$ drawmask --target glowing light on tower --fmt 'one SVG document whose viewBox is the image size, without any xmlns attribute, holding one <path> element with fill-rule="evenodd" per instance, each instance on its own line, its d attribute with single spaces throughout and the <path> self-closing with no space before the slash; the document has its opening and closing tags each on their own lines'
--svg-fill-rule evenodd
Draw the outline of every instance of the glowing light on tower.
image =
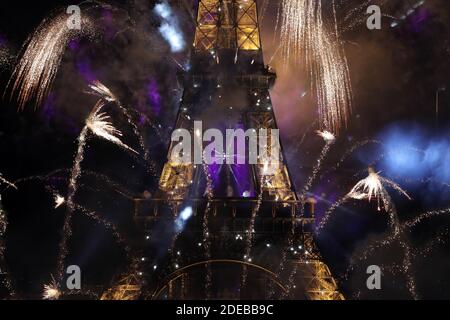
<svg viewBox="0 0 450 320">
<path fill-rule="evenodd" d="M 175 227 L 177 232 L 181 232 L 184 228 L 187 222 L 191 217 L 193 215 L 193 211 L 192 207 L 187 207 L 181 212 L 179 216 L 176 220 L 175 223 Z"/>
</svg>

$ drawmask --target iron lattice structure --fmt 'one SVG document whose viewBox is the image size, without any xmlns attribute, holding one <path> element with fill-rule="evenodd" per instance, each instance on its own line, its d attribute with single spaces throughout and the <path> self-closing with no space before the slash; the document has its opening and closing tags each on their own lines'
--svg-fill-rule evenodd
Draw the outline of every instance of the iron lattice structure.
<svg viewBox="0 0 450 320">
<path fill-rule="evenodd" d="M 135 220 L 139 230 L 135 243 L 140 256 L 132 273 L 123 278 L 103 295 L 103 299 L 278 299 L 343 299 L 328 267 L 323 261 L 313 239 L 314 208 L 303 214 L 282 153 L 280 157 L 282 164 L 275 170 L 267 170 L 267 163 L 260 161 L 253 165 L 200 165 L 174 162 L 170 156 L 175 144 L 171 144 L 159 184 L 160 190 L 150 199 L 135 199 Z M 237 129 L 264 129 L 268 132 L 278 128 L 272 106 L 269 90 L 276 80 L 276 74 L 264 64 L 258 22 L 257 2 L 253 0 L 198 0 L 197 5 L 197 19 L 190 70 L 181 77 L 184 89 L 175 128 L 188 130 L 195 137 L 194 121 L 202 121 L 204 128 Z M 180 226 L 180 212 L 188 207 L 192 208 L 192 216 Z"/>
</svg>

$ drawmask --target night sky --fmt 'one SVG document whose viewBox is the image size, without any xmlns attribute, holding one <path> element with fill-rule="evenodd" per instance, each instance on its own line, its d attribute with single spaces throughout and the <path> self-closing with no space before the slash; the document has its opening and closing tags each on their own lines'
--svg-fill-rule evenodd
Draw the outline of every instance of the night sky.
<svg viewBox="0 0 450 320">
<path fill-rule="evenodd" d="M 41 293 L 43 284 L 49 283 L 54 272 L 64 208 L 56 209 L 48 185 L 64 194 L 77 145 L 76 139 L 96 98 L 85 93 L 87 81 L 98 78 L 115 92 L 125 105 L 132 106 L 140 113 L 147 143 L 160 171 L 177 111 L 180 89 L 175 81 L 180 67 L 173 61 L 188 62 L 188 52 L 171 55 L 168 45 L 157 32 L 159 22 L 152 12 L 152 1 L 112 1 L 117 9 L 96 12 L 101 30 L 98 34 L 72 42 L 66 51 L 53 87 L 43 106 L 36 108 L 31 104 L 19 111 L 17 104 L 6 97 L 0 102 L 0 173 L 10 181 L 35 176 L 44 176 L 56 170 L 58 174 L 45 182 L 36 178 L 20 182 L 18 191 L 1 186 L 2 204 L 10 222 L 6 237 L 6 262 L 15 279 L 20 297 L 35 297 Z M 348 127 L 333 146 L 311 191 L 318 199 L 317 216 L 321 217 L 330 205 L 348 192 L 355 183 L 366 176 L 370 164 L 382 175 L 396 182 L 412 196 L 413 200 L 406 200 L 391 190 L 400 220 L 405 221 L 429 210 L 449 208 L 450 204 L 450 12 L 447 0 L 429 0 L 404 19 L 396 20 L 414 5 L 415 1 L 389 0 L 381 7 L 384 15 L 382 30 L 367 30 L 364 19 L 358 23 L 351 23 L 363 17 L 364 11 L 346 21 L 349 11 L 363 1 L 339 1 L 338 15 L 349 66 L 354 98 L 352 115 Z M 369 299 L 409 299 L 405 277 L 397 272 L 401 248 L 396 244 L 375 252 L 368 259 L 358 263 L 354 272 L 345 280 L 344 274 L 351 258 L 359 256 L 370 243 L 388 235 L 387 216 L 376 209 L 376 203 L 351 201 L 336 213 L 318 240 L 323 255 L 347 297 Z M 323 146 L 323 140 L 315 135 L 317 115 L 314 95 L 309 88 L 309 79 L 300 68 L 286 63 L 278 54 L 271 63 L 279 78 L 271 94 L 289 165 L 297 190 L 301 189 Z M 88 146 L 83 167 L 87 174 L 81 179 L 84 186 L 77 197 L 83 204 L 103 213 L 107 218 L 126 227 L 130 223 L 132 204 L 118 192 L 141 196 L 157 181 L 147 172 L 145 163 L 131 158 L 108 143 L 95 139 Z M 22 45 L 43 19 L 56 8 L 82 1 L 51 1 L 27 3 L 24 9 L 17 9 L 6 0 L 0 3 L 0 88 L 4 91 Z M 123 268 L 123 253 L 108 233 L 83 216 L 74 220 L 74 232 L 69 259 L 90 268 L 85 280 L 95 284 L 102 284 Z M 427 256 L 413 258 L 412 267 L 421 299 L 450 299 L 450 246 L 438 242 Z M 449 217 L 444 216 L 425 221 L 408 233 L 408 241 L 414 250 L 424 248 L 438 236 L 448 240 Z M 266 64 L 280 46 L 276 29 L 277 1 L 269 1 L 261 22 L 262 42 Z M 371 264 L 383 266 L 383 290 L 372 292 L 365 289 L 366 267 Z M 125 120 L 114 116 L 114 122 L 123 132 L 125 142 L 136 149 L 140 145 Z M 192 42 L 193 27 L 188 13 L 181 8 L 177 11 L 187 44 Z M 367 139 L 383 142 L 366 144 L 347 157 L 335 171 L 335 166 L 350 147 Z M 119 187 L 114 187 L 95 176 L 93 172 L 109 177 Z M 103 258 L 116 267 L 105 271 L 98 265 Z M 145 117 L 156 119 L 154 128 L 145 122 Z M 440 111 L 436 118 L 436 101 Z"/>
</svg>

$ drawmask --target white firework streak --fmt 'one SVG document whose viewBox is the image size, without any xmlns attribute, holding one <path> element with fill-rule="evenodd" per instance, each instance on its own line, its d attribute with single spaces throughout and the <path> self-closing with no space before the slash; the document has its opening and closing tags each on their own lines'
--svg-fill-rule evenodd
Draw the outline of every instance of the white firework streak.
<svg viewBox="0 0 450 320">
<path fill-rule="evenodd" d="M 113 94 L 111 90 L 102 83 L 97 80 L 89 85 L 89 87 L 92 91 L 90 92 L 102 98 L 107 102 L 115 102 L 120 111 L 126 118 L 128 123 L 132 128 L 133 132 L 138 139 L 141 148 L 144 152 L 144 158 L 149 166 L 148 169 L 151 173 L 156 174 L 156 166 L 154 162 L 150 159 L 150 155 L 145 145 L 145 142 L 143 136 L 135 122 L 129 110 L 123 106 L 118 98 Z M 149 121 L 152 126 L 154 124 Z"/>
<path fill-rule="evenodd" d="M 89 128 L 93 134 L 117 145 L 118 146 L 137 154 L 139 153 L 133 149 L 122 142 L 119 137 L 122 137 L 122 133 L 112 125 L 110 121 L 110 117 L 104 112 L 100 112 L 101 108 L 96 110 L 89 117 L 86 123 L 87 128 Z"/>
<path fill-rule="evenodd" d="M 84 14 L 82 18 L 82 22 L 83 26 L 82 30 L 72 30 L 67 27 L 67 16 L 65 12 L 44 20 L 29 39 L 26 45 L 23 49 L 23 53 L 14 70 L 6 88 L 11 89 L 11 98 L 16 95 L 19 108 L 23 108 L 28 103 L 35 100 L 35 107 L 40 106 L 47 96 L 55 79 L 67 45 L 72 38 L 84 35 L 90 36 L 94 34 L 96 26 L 88 15 Z"/>
<path fill-rule="evenodd" d="M 56 209 L 62 206 L 66 201 L 64 197 L 58 194 L 55 194 L 54 197 L 55 204 L 54 208 Z"/>
<path fill-rule="evenodd" d="M 13 183 L 7 180 L 3 177 L 1 173 L 0 174 L 0 183 L 3 183 L 10 187 L 11 187 L 17 190 L 18 189 L 16 185 Z"/>
<path fill-rule="evenodd" d="M 410 228 L 414 227 L 418 224 L 422 222 L 422 221 L 430 218 L 439 216 L 450 213 L 450 208 L 447 208 L 447 209 L 431 211 L 421 214 L 415 218 L 405 223 L 405 226 Z"/>
</svg>

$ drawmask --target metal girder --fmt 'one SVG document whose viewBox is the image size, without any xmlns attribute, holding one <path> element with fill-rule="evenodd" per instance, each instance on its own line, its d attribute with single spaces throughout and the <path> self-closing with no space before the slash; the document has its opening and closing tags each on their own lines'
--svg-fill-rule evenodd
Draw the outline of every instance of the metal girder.
<svg viewBox="0 0 450 320">
<path fill-rule="evenodd" d="M 198 0 L 197 21 L 194 44 L 195 50 L 204 51 L 218 49 L 259 50 L 261 48 L 257 12 L 257 7 L 256 0 Z"/>
</svg>

